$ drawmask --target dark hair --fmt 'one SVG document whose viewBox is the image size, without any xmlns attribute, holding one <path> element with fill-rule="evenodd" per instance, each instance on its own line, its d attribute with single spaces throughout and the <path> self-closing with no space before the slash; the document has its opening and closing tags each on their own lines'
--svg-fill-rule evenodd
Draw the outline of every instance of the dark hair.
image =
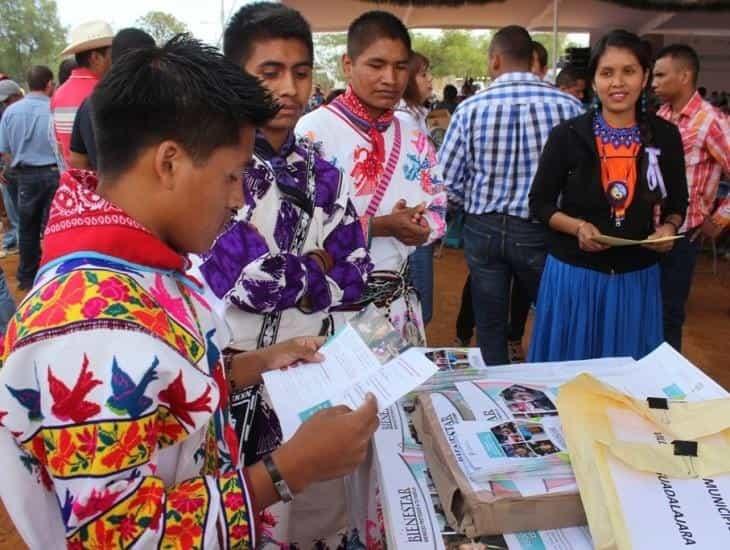
<svg viewBox="0 0 730 550">
<path fill-rule="evenodd" d="M 428 69 L 430 65 L 428 58 L 418 52 L 412 51 L 409 63 L 409 79 L 403 97 L 406 103 L 411 106 L 420 105 L 419 91 L 416 76 L 421 72 Z"/>
<path fill-rule="evenodd" d="M 111 47 L 111 56 L 112 62 L 116 62 L 123 54 L 136 49 L 150 48 L 156 45 L 154 38 L 146 32 L 137 28 L 126 28 L 117 32 L 113 39 Z"/>
<path fill-rule="evenodd" d="M 92 54 L 95 52 L 103 56 L 110 49 L 109 45 L 104 47 L 102 47 L 84 51 L 75 54 L 75 58 L 76 62 L 79 67 L 90 68 Z"/>
<path fill-rule="evenodd" d="M 403 43 L 410 55 L 412 46 L 410 36 L 407 29 L 401 20 L 389 12 L 375 10 L 364 13 L 353 21 L 348 28 L 347 39 L 347 55 L 354 60 L 359 56 L 369 47 L 378 40 L 384 38 L 399 40 Z"/>
<path fill-rule="evenodd" d="M 76 60 L 73 58 L 66 58 L 61 62 L 59 66 L 58 73 L 59 86 L 65 83 L 68 78 L 70 77 L 71 73 L 77 66 Z"/>
<path fill-rule="evenodd" d="M 562 69 L 556 78 L 556 86 L 560 88 L 574 86 L 578 80 L 584 80 L 586 79 L 584 71 L 579 67 L 572 65 L 568 65 Z"/>
<path fill-rule="evenodd" d="M 458 90 L 455 86 L 451 84 L 446 84 L 443 89 L 443 101 L 455 101 L 458 96 Z"/>
<path fill-rule="evenodd" d="M 645 73 L 650 72 L 652 63 L 650 45 L 635 34 L 622 29 L 616 29 L 603 36 L 592 49 L 588 72 L 591 83 L 595 80 L 595 75 L 601 58 L 609 47 L 619 48 L 629 50 L 636 58 Z M 645 146 L 651 145 L 654 140 L 648 120 L 648 112 L 642 106 L 641 98 L 636 105 L 636 117 L 641 133 L 642 141 Z"/>
<path fill-rule="evenodd" d="M 215 149 L 239 143 L 241 126 L 248 124 L 260 126 L 275 116 L 277 109 L 271 97 L 256 79 L 222 56 L 216 49 L 186 35 L 178 35 L 163 46 L 136 50 L 122 56 L 96 88 L 91 98 L 100 173 L 108 179 L 114 179 L 134 164 L 143 149 L 168 139 L 178 141 L 197 163 L 205 161 Z"/>
<path fill-rule="evenodd" d="M 520 26 L 512 25 L 501 28 L 494 36 L 490 44 L 490 53 L 494 52 L 498 52 L 514 62 L 523 64 L 528 70 L 531 64 L 533 53 L 533 42 L 527 30 Z"/>
<path fill-rule="evenodd" d="M 547 67 L 548 63 L 548 53 L 546 48 L 540 42 L 533 40 L 532 42 L 533 54 L 537 56 L 540 67 L 543 68 Z"/>
<path fill-rule="evenodd" d="M 656 57 L 657 60 L 666 57 L 679 60 L 689 68 L 693 76 L 693 84 L 696 85 L 700 69 L 700 61 L 697 53 L 691 46 L 684 44 L 671 44 L 661 49 Z"/>
<path fill-rule="evenodd" d="M 699 86 L 697 90 L 700 96 L 704 99 L 707 95 L 707 91 L 706 87 L 702 86 Z"/>
<path fill-rule="evenodd" d="M 328 105 L 329 104 L 335 99 L 341 95 L 345 93 L 345 89 L 341 88 L 337 88 L 330 91 L 330 92 L 325 99 L 324 103 Z"/>
<path fill-rule="evenodd" d="M 257 2 L 242 7 L 231 19 L 224 33 L 223 44 L 223 50 L 226 57 L 237 64 L 245 64 L 252 52 L 252 45 L 257 41 L 272 39 L 295 39 L 300 41 L 307 47 L 309 54 L 309 60 L 313 62 L 314 51 L 311 27 L 301 13 L 280 3 L 268 2 Z"/>
<path fill-rule="evenodd" d="M 29 68 L 27 75 L 27 81 L 30 91 L 44 91 L 46 88 L 49 82 L 53 80 L 53 73 L 47 66 L 37 65 Z"/>
</svg>

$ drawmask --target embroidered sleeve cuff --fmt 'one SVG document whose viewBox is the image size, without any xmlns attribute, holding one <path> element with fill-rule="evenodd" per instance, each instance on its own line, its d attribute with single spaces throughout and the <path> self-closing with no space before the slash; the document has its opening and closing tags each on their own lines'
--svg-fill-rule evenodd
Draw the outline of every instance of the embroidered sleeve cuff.
<svg viewBox="0 0 730 550">
<path fill-rule="evenodd" d="M 255 548 L 256 536 L 257 532 L 252 499 L 248 489 L 248 485 L 241 471 L 235 470 L 217 478 L 218 490 L 225 522 L 225 528 L 228 538 L 228 544 L 223 547 L 236 548 L 251 549 Z"/>
</svg>

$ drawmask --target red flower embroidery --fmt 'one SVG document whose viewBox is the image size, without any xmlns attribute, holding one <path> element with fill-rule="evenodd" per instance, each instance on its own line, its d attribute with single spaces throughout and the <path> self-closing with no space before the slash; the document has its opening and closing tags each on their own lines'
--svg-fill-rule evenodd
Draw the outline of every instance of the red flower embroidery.
<svg viewBox="0 0 730 550">
<path fill-rule="evenodd" d="M 180 484 L 174 491 L 169 494 L 169 500 L 172 508 L 182 513 L 191 513 L 201 508 L 205 504 L 205 499 L 200 496 L 203 489 L 203 481 L 197 481 Z"/>
<path fill-rule="evenodd" d="M 152 449 L 156 447 L 157 445 L 158 429 L 157 425 L 159 421 L 154 422 L 146 425 L 144 440 L 148 448 Z"/>
<path fill-rule="evenodd" d="M 63 475 L 65 474 L 66 468 L 71 466 L 71 460 L 76 452 L 77 448 L 73 443 L 70 433 L 65 429 L 60 432 L 60 434 L 55 453 L 51 455 L 50 464 L 53 471 Z"/>
<path fill-rule="evenodd" d="M 163 486 L 155 485 L 153 486 L 148 486 L 142 487 L 136 492 L 134 497 L 130 503 L 130 508 L 136 508 L 134 507 L 159 509 L 164 495 L 164 491 Z"/>
<path fill-rule="evenodd" d="M 235 525 L 231 530 L 231 534 L 233 538 L 238 539 L 243 539 L 249 537 L 249 529 L 248 525 Z"/>
<path fill-rule="evenodd" d="M 51 299 L 55 294 L 58 289 L 61 285 L 60 280 L 55 280 L 44 288 L 41 293 L 40 296 L 43 301 L 47 301 Z"/>
<path fill-rule="evenodd" d="M 143 304 L 146 309 L 153 310 L 158 308 L 157 304 L 155 303 L 149 295 L 145 294 L 140 294 L 140 298 Z"/>
<path fill-rule="evenodd" d="M 100 492 L 94 488 L 86 501 L 83 505 L 80 500 L 75 501 L 73 505 L 73 512 L 78 520 L 82 520 L 102 512 L 109 510 L 116 500 L 121 491 L 110 492 L 107 488 Z"/>
<path fill-rule="evenodd" d="M 178 349 L 182 355 L 186 356 L 187 354 L 187 347 L 184 338 L 180 335 L 176 335 L 175 339 L 175 343 Z"/>
<path fill-rule="evenodd" d="M 107 530 L 103 520 L 101 518 L 95 522 L 95 530 L 96 540 L 90 539 L 89 544 L 90 542 L 89 548 L 95 550 L 114 550 L 118 549 L 118 545 L 115 542 L 115 530 L 111 529 Z"/>
<path fill-rule="evenodd" d="M 67 544 L 67 550 L 85 550 L 84 547 L 83 543 L 78 540 L 73 540 L 75 541 L 69 542 Z"/>
<path fill-rule="evenodd" d="M 82 309 L 82 313 L 84 317 L 88 319 L 92 319 L 98 317 L 101 312 L 108 306 L 108 302 L 104 299 L 100 297 L 93 297 L 87 301 L 84 305 Z"/>
<path fill-rule="evenodd" d="M 169 415 L 165 420 L 161 420 L 158 425 L 158 438 L 160 442 L 168 441 L 172 443 L 177 442 L 184 428 L 171 417 Z"/>
<path fill-rule="evenodd" d="M 94 426 L 91 431 L 85 427 L 83 432 L 76 437 L 80 443 L 79 450 L 86 455 L 92 457 L 95 455 L 97 444 L 98 427 Z"/>
<path fill-rule="evenodd" d="M 122 519 L 119 525 L 119 532 L 122 540 L 132 540 L 136 537 L 138 529 L 134 516 L 127 516 Z"/>
<path fill-rule="evenodd" d="M 241 493 L 234 492 L 227 495 L 224 500 L 226 507 L 233 511 L 236 511 L 244 506 L 244 499 Z"/>
<path fill-rule="evenodd" d="M 169 332 L 170 328 L 168 319 L 164 311 L 156 309 L 151 309 L 150 311 L 144 310 L 137 310 L 132 312 L 135 318 L 156 334 L 166 336 Z"/>
<path fill-rule="evenodd" d="M 127 301 L 129 297 L 129 288 L 117 279 L 111 278 L 99 283 L 99 291 L 102 296 L 113 301 Z"/>
<path fill-rule="evenodd" d="M 192 548 L 194 545 L 195 539 L 200 537 L 202 533 L 201 527 L 195 522 L 193 518 L 185 517 L 178 525 L 174 525 L 167 527 L 166 532 L 167 535 L 179 541 L 182 548 Z"/>
<path fill-rule="evenodd" d="M 102 462 L 105 466 L 117 469 L 121 468 L 125 460 L 129 458 L 138 451 L 137 447 L 142 441 L 138 422 L 133 422 L 127 431 L 116 444 L 114 450 L 102 459 Z"/>
</svg>

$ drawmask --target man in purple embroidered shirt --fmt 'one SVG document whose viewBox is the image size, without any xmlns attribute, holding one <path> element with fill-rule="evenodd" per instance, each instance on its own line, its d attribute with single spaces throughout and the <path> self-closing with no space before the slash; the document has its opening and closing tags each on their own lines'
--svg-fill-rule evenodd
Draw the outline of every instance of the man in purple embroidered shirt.
<svg viewBox="0 0 730 550">
<path fill-rule="evenodd" d="M 258 77 L 277 100 L 281 108 L 277 116 L 257 133 L 253 160 L 243 176 L 245 203 L 202 260 L 199 269 L 210 291 L 220 300 L 219 305 L 231 331 L 234 348 L 241 351 L 271 345 L 293 337 L 331 334 L 332 328 L 329 312 L 331 308 L 356 301 L 360 298 L 372 267 L 359 220 L 337 167 L 321 158 L 311 141 L 295 138 L 293 131 L 309 100 L 312 86 L 313 47 L 310 26 L 299 13 L 278 3 L 258 3 L 242 7 L 232 19 L 224 35 L 224 54 L 247 72 Z M 273 450 L 281 443 L 281 427 L 260 388 L 246 388 L 231 396 L 232 412 L 246 464 Z M 293 533 L 287 526 L 287 512 L 278 515 L 275 537 L 281 542 L 296 542 L 307 548 L 309 534 L 318 539 L 331 533 L 326 531 L 310 532 L 313 527 L 340 529 L 341 525 L 327 524 L 326 509 L 316 522 L 308 522 L 309 531 Z"/>
</svg>

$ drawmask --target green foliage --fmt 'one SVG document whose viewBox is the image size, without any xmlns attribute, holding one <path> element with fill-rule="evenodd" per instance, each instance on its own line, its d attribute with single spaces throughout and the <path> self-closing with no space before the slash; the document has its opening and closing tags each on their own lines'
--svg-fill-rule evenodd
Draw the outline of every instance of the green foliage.
<svg viewBox="0 0 730 550">
<path fill-rule="evenodd" d="M 554 57 L 553 52 L 554 48 L 553 33 L 532 33 L 531 35 L 533 39 L 543 45 L 548 52 L 548 67 L 552 68 L 554 63 Z M 558 55 L 562 56 L 567 48 L 577 46 L 577 44 L 568 40 L 566 33 L 558 33 Z"/>
<path fill-rule="evenodd" d="M 314 78 L 315 84 L 319 84 L 323 90 L 329 90 L 337 83 L 345 82 L 345 77 L 342 68 L 341 58 L 346 51 L 347 38 L 346 33 L 319 33 L 314 36 L 315 67 Z"/>
<path fill-rule="evenodd" d="M 56 75 L 60 59 L 57 55 L 65 48 L 65 31 L 58 18 L 55 0 L 0 0 L 0 71 L 9 75 L 23 86 L 27 70 L 33 65 L 47 65 Z"/>
<path fill-rule="evenodd" d="M 171 14 L 159 11 L 151 11 L 137 20 L 136 25 L 150 34 L 159 46 L 177 34 L 190 32 L 186 24 L 179 20 Z"/>
<path fill-rule="evenodd" d="M 454 76 L 473 77 L 485 77 L 487 70 L 487 52 L 491 38 L 491 33 L 476 34 L 471 32 L 458 30 L 448 30 L 437 36 L 431 36 L 416 32 L 413 36 L 413 49 L 427 57 L 430 61 L 432 74 L 436 77 Z"/>
</svg>

